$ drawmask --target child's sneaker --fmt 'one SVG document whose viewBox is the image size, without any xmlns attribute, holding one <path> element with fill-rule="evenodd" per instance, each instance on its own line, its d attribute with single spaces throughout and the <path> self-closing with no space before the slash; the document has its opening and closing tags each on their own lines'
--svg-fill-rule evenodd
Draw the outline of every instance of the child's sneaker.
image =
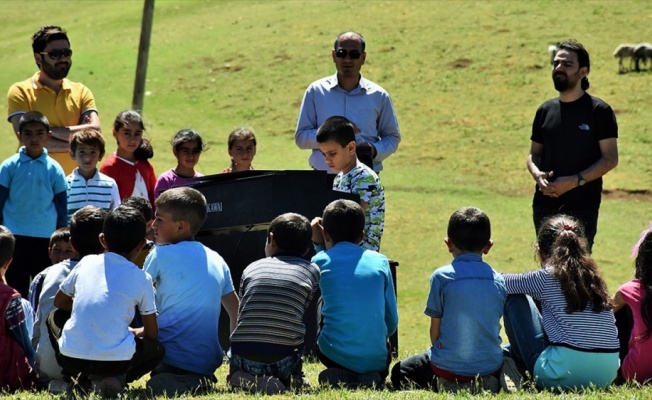
<svg viewBox="0 0 652 400">
<path fill-rule="evenodd" d="M 367 388 L 378 388 L 381 383 L 381 375 L 377 372 L 373 372 L 358 374 L 348 370 L 337 368 L 328 368 L 319 374 L 319 383 L 322 385 L 329 385 L 333 387 L 338 387 L 342 386 L 350 389 Z"/>
<path fill-rule="evenodd" d="M 502 390 L 506 392 L 514 392 L 518 391 L 521 387 L 523 378 L 516 365 L 513 359 L 509 357 L 503 357 L 503 364 L 500 376 L 500 382 Z"/>
<path fill-rule="evenodd" d="M 49 393 L 54 394 L 58 394 L 65 393 L 67 389 L 68 385 L 68 383 L 62 380 L 54 379 L 53 379 L 48 382 L 47 389 Z"/>
<path fill-rule="evenodd" d="M 248 390 L 252 393 L 264 393 L 268 395 L 272 395 L 284 392 L 286 390 L 286 386 L 276 377 L 262 376 L 257 377 L 251 374 L 241 371 L 237 371 L 231 374 L 230 382 L 231 386 L 235 388 Z"/>
<path fill-rule="evenodd" d="M 126 386 L 126 377 L 124 373 L 119 375 L 100 377 L 92 377 L 91 382 L 93 391 L 95 394 L 104 398 L 116 398 L 125 390 Z"/>
<path fill-rule="evenodd" d="M 157 396 L 166 395 L 170 397 L 177 395 L 182 395 L 187 393 L 195 395 L 204 393 L 210 389 L 214 381 L 211 381 L 209 377 L 197 374 L 184 374 L 178 375 L 170 373 L 160 373 L 153 376 L 146 384 L 146 388 L 152 395 Z"/>
</svg>

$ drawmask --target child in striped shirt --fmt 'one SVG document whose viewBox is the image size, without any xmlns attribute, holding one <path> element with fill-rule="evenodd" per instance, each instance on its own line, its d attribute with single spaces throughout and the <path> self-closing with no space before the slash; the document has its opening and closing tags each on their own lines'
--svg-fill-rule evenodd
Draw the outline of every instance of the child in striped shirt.
<svg viewBox="0 0 652 400">
<path fill-rule="evenodd" d="M 504 324 L 510 345 L 506 348 L 514 360 L 528 371 L 538 387 L 550 390 L 570 390 L 592 387 L 603 388 L 611 384 L 616 377 L 619 366 L 619 343 L 609 293 L 595 261 L 591 258 L 582 226 L 575 218 L 559 214 L 544 221 L 538 233 L 537 247 L 542 266 L 539 270 L 518 274 L 503 274 L 508 294 L 504 317 Z M 540 301 L 541 313 L 536 307 L 533 299 Z"/>
<path fill-rule="evenodd" d="M 116 180 L 100 172 L 97 168 L 98 161 L 105 155 L 105 142 L 100 132 L 89 128 L 73 134 L 70 140 L 70 154 L 78 166 L 71 174 L 66 177 L 67 187 L 67 200 L 68 222 L 76 211 L 88 205 L 96 206 L 108 212 L 120 205 L 121 201 Z"/>
</svg>

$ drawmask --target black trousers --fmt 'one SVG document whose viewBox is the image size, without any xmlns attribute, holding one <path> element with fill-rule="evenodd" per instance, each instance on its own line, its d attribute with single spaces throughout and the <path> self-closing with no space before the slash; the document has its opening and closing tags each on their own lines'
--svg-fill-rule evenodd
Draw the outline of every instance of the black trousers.
<svg viewBox="0 0 652 400">
<path fill-rule="evenodd" d="M 165 352 L 162 346 L 157 340 L 146 338 L 136 338 L 136 350 L 131 360 L 119 361 L 101 361 L 80 359 L 66 356 L 60 353 L 58 343 L 64 324 L 71 317 L 69 312 L 57 309 L 48 314 L 47 323 L 50 338 L 58 363 L 63 369 L 63 375 L 75 377 L 81 376 L 88 377 L 99 377 L 126 374 L 126 383 L 137 380 L 154 369 L 164 357 Z"/>
<path fill-rule="evenodd" d="M 44 238 L 16 235 L 16 240 L 12 263 L 7 271 L 5 278 L 8 285 L 17 290 L 23 298 L 28 298 L 28 292 L 31 279 L 51 264 L 48 254 L 49 238 Z"/>
<path fill-rule="evenodd" d="M 535 234 L 537 234 L 543 222 L 548 218 L 556 215 L 563 214 L 573 217 L 579 221 L 583 226 L 588 245 L 589 252 L 591 252 L 595 237 L 597 233 L 598 215 L 598 210 L 588 210 L 566 209 L 562 208 L 558 209 L 552 208 L 548 208 L 537 206 L 533 206 L 533 220 L 535 228 Z"/>
</svg>

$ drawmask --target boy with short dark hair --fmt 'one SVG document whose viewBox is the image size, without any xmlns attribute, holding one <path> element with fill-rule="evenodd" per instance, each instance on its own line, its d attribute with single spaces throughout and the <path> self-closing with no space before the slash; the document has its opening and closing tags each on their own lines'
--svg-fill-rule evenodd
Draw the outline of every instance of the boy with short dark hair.
<svg viewBox="0 0 652 400">
<path fill-rule="evenodd" d="M 146 221 L 146 230 L 147 234 L 146 238 L 147 240 L 145 245 L 133 261 L 138 267 L 142 269 L 146 258 L 155 245 L 153 238 L 153 233 L 151 226 L 153 223 L 153 212 L 151 203 L 146 199 L 142 197 L 130 197 L 124 200 L 122 204 L 138 209 L 143 215 Z"/>
<path fill-rule="evenodd" d="M 5 160 L 0 166 L 0 222 L 14 233 L 16 241 L 12 266 L 7 273 L 6 281 L 26 298 L 28 294 L 30 279 L 49 265 L 48 250 L 49 238 L 53 231 L 60 227 L 67 226 L 66 205 L 66 186 L 64 173 L 60 165 L 49 156 L 44 146 L 51 135 L 48 121 L 40 112 L 30 111 L 21 116 L 19 124 L 19 135 L 23 145 L 16 154 Z"/>
<path fill-rule="evenodd" d="M 304 314 L 317 290 L 319 282 L 319 268 L 303 258 L 312 246 L 310 222 L 303 215 L 287 213 L 274 218 L 269 226 L 265 250 L 266 257 L 251 264 L 243 272 L 240 287 L 240 305 L 236 327 L 231 336 L 230 381 L 233 387 L 242 387 L 256 393 L 260 392 L 270 394 L 281 392 L 291 385 L 299 386 L 303 384 L 302 357 L 306 327 L 303 321 Z"/>
<path fill-rule="evenodd" d="M 107 214 L 99 240 L 106 253 L 86 255 L 66 277 L 55 296 L 54 305 L 59 309 L 49 314 L 47 321 L 48 329 L 58 345 L 55 351 L 59 364 L 74 377 L 90 378 L 94 393 L 107 397 L 115 397 L 123 391 L 128 383 L 138 379 L 157 365 L 165 352 L 156 339 L 158 329 L 153 287 L 151 278 L 130 261 L 140 250 L 145 242 L 145 221 L 140 212 L 132 207 L 120 206 Z M 143 320 L 143 329 L 130 329 L 129 324 L 133 317 L 136 305 L 140 310 Z M 70 317 L 66 322 L 65 311 L 71 312 Z"/>
<path fill-rule="evenodd" d="M 356 138 L 353 124 L 347 118 L 340 116 L 329 117 L 319 128 L 316 137 L 317 142 L 329 168 L 338 173 L 333 182 L 333 190 L 359 194 L 360 202 L 365 215 L 364 235 L 362 241 L 362 246 L 368 249 L 379 251 L 384 224 L 385 200 L 383 187 L 377 174 L 370 168 L 358 160 L 356 153 Z"/>
<path fill-rule="evenodd" d="M 454 212 L 450 218 L 445 242 L 449 251 L 454 257 L 451 264 L 437 269 L 430 278 L 430 288 L 425 313 L 431 318 L 430 335 L 432 345 L 429 351 L 398 362 L 392 369 L 391 383 L 397 388 L 407 387 L 428 388 L 442 392 L 456 392 L 462 389 L 474 391 L 478 388 L 495 392 L 499 391 L 499 382 L 503 361 L 500 332 L 500 324 L 506 297 L 506 289 L 503 277 L 482 260 L 482 255 L 488 253 L 492 246 L 490 220 L 484 212 L 474 207 L 464 207 Z"/>
<path fill-rule="evenodd" d="M 48 389 L 55 394 L 65 390 L 64 378 L 62 371 L 55 358 L 55 353 L 48 335 L 46 321 L 49 314 L 54 310 L 54 298 L 60 286 L 80 260 L 87 255 L 104 253 L 104 249 L 99 239 L 107 212 L 95 206 L 85 206 L 72 215 L 68 236 L 75 255 L 49 267 L 44 272 L 41 287 L 38 300 L 39 305 L 36 309 L 36 317 L 32 342 L 35 349 L 38 362 L 39 380 L 43 385 L 48 384 Z"/>
<path fill-rule="evenodd" d="M 105 142 L 101 133 L 94 129 L 88 128 L 71 134 L 70 143 L 70 155 L 78 166 L 66 177 L 67 187 L 67 204 L 68 218 L 70 219 L 75 212 L 84 206 L 91 205 L 110 211 L 121 204 L 117 183 L 113 178 L 99 172 L 96 165 L 105 153 Z"/>
<path fill-rule="evenodd" d="M 322 240 L 326 250 L 315 255 L 312 260 L 320 269 L 320 284 L 323 302 L 322 313 L 323 324 L 317 343 L 317 355 L 327 369 L 319 374 L 320 383 L 334 386 L 343 385 L 351 388 L 380 386 L 386 378 L 391 357 L 387 339 L 397 330 L 398 314 L 392 279 L 388 260 L 384 255 L 357 245 L 364 235 L 365 215 L 360 205 L 350 200 L 335 200 L 324 209 L 323 218 L 315 218 L 312 223 L 313 229 L 313 241 L 320 245 Z"/>
<path fill-rule="evenodd" d="M 156 395 L 203 391 L 215 381 L 214 372 L 222 364 L 223 352 L 218 340 L 218 323 L 222 304 L 229 315 L 231 333 L 235 327 L 239 302 L 234 289 L 229 268 L 219 254 L 193 239 L 207 216 L 206 200 L 200 192 L 190 187 L 176 187 L 163 192 L 156 201 L 155 219 L 152 226 L 157 244 L 146 259 L 144 268 L 152 277 L 157 287 L 156 302 L 158 306 L 160 331 L 159 339 L 166 351 L 165 357 L 152 373 L 152 377 L 147 383 L 148 390 Z"/>
<path fill-rule="evenodd" d="M 25 313 L 23 309 L 20 294 L 9 286 L 3 283 L 3 279 L 12 261 L 12 255 L 14 251 L 15 239 L 11 232 L 0 224 L 0 392 L 6 390 L 33 389 L 36 379 L 34 351 L 31 344 L 26 323 Z"/>
<path fill-rule="evenodd" d="M 55 230 L 50 237 L 48 252 L 50 260 L 52 266 L 65 260 L 76 257 L 76 252 L 74 251 L 70 242 L 70 230 L 68 226 Z M 40 272 L 35 276 L 30 284 L 28 294 L 28 299 L 35 315 L 38 311 L 39 299 L 42 290 L 43 280 L 48 271 L 50 270 L 51 265 Z"/>
</svg>

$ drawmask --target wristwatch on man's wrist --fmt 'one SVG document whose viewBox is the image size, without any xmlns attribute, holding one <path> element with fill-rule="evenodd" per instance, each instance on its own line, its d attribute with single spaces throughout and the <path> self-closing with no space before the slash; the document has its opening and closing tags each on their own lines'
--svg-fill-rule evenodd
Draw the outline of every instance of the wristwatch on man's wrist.
<svg viewBox="0 0 652 400">
<path fill-rule="evenodd" d="M 577 180 L 577 184 L 578 186 L 582 186 L 585 185 L 586 182 L 583 176 L 579 173 L 577 175 L 576 173 Z"/>
</svg>

